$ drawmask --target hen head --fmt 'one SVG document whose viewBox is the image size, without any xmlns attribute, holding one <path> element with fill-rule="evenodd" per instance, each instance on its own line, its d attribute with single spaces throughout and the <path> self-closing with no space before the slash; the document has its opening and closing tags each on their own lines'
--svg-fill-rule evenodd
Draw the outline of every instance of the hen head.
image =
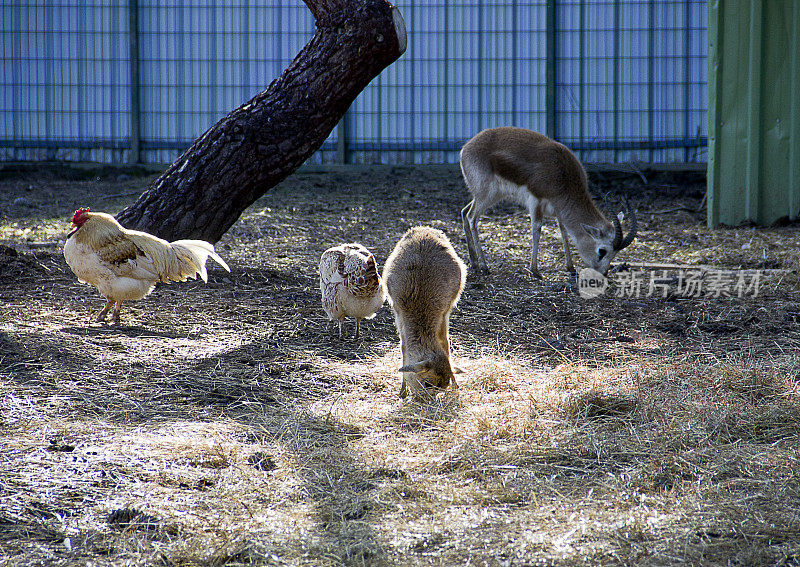
<svg viewBox="0 0 800 567">
<path fill-rule="evenodd" d="M 90 218 L 88 214 L 90 209 L 87 207 L 85 208 L 79 208 L 74 214 L 72 222 L 72 226 L 79 228 Z"/>
</svg>

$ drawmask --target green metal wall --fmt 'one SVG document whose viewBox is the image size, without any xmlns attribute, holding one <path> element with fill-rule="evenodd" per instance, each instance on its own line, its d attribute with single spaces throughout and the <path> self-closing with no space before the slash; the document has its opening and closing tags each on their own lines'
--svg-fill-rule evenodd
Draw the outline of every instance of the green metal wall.
<svg viewBox="0 0 800 567">
<path fill-rule="evenodd" d="M 708 184 L 708 226 L 737 225 L 745 221 L 766 225 L 782 219 L 796 220 L 800 212 L 800 0 L 709 0 L 708 53 L 709 137 Z"/>
</svg>

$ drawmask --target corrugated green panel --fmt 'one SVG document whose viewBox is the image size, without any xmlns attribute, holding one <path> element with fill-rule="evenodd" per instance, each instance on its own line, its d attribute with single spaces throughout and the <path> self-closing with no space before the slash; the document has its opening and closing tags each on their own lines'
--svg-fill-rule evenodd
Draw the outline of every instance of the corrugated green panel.
<svg viewBox="0 0 800 567">
<path fill-rule="evenodd" d="M 800 208 L 798 191 L 800 118 L 798 110 L 800 63 L 800 43 L 797 36 L 800 31 L 800 2 L 776 2 L 768 0 L 709 0 L 709 183 L 708 225 L 735 225 L 748 220 L 763 224 L 770 224 L 781 218 L 797 219 Z"/>
<path fill-rule="evenodd" d="M 718 187 L 720 174 L 719 170 L 720 162 L 717 156 L 720 146 L 715 139 L 719 129 L 717 124 L 721 115 L 719 107 L 721 100 L 717 95 L 718 90 L 717 85 L 721 78 L 721 70 L 719 64 L 720 43 L 724 31 L 719 24 L 720 9 L 718 0 L 708 0 L 708 30 L 707 35 L 708 41 L 707 60 L 708 124 L 707 202 L 707 222 L 709 226 L 716 226 L 719 221 L 719 209 L 718 194 L 714 188 Z"/>
<path fill-rule="evenodd" d="M 787 196 L 787 200 L 790 212 L 790 220 L 800 218 L 800 178 L 800 2 L 794 1 L 793 8 L 791 36 L 792 40 L 790 47 L 792 55 L 791 62 L 791 85 L 792 91 L 790 113 L 790 157 L 789 180 L 789 192 Z"/>
<path fill-rule="evenodd" d="M 764 22 L 765 36 L 763 58 L 763 76 L 770 79 L 762 81 L 764 102 L 761 124 L 762 153 L 761 182 L 763 196 L 759 221 L 767 223 L 790 215 L 787 196 L 790 185 L 790 153 L 792 122 L 791 112 L 792 98 L 791 68 L 793 56 L 792 19 L 792 5 L 797 2 L 782 2 L 766 1 L 764 7 Z"/>
</svg>

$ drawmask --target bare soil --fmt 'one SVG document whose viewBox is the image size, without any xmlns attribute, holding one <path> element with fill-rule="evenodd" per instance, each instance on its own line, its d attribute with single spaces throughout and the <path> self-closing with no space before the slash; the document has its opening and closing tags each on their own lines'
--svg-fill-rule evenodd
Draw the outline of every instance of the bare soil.
<svg viewBox="0 0 800 567">
<path fill-rule="evenodd" d="M 530 224 L 523 210 L 500 204 L 479 225 L 492 274 L 481 282 L 472 275 L 450 322 L 459 387 L 426 404 L 399 400 L 399 343 L 388 306 L 362 325 L 362 339 L 354 341 L 351 321 L 342 340 L 320 306 L 317 265 L 326 247 L 358 240 L 382 263 L 407 227 L 424 223 L 445 231 L 466 260 L 460 212 L 469 197 L 456 167 L 383 167 L 297 173 L 251 206 L 216 247 L 233 269 L 230 274 L 210 264 L 210 280 L 158 286 L 148 298 L 124 306 L 120 328 L 92 323 L 88 317 L 105 303 L 94 288 L 79 284 L 60 254 L 72 214 L 80 205 L 114 214 L 137 196 L 153 177 L 138 170 L 7 168 L 0 172 L 0 556 L 4 565 L 579 565 L 790 565 L 800 563 L 800 290 L 800 226 L 706 229 L 702 175 L 606 172 L 590 176 L 598 200 L 614 208 L 623 194 L 639 212 L 639 238 L 617 258 L 633 269 L 645 263 L 643 293 L 583 299 L 564 265 L 556 223 L 545 225 L 540 254 L 541 282 L 529 274 Z M 707 287 L 714 273 L 760 275 L 758 293 L 686 296 L 676 266 L 702 267 Z M 647 296 L 651 272 L 661 287 Z"/>
</svg>

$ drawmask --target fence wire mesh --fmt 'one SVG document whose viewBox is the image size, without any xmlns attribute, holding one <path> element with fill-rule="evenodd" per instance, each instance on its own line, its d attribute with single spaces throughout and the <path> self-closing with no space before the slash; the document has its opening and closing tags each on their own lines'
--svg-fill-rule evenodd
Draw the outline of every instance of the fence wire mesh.
<svg viewBox="0 0 800 567">
<path fill-rule="evenodd" d="M 332 163 L 344 157 L 336 148 L 342 134 L 346 159 L 353 163 L 453 163 L 463 142 L 483 128 L 513 124 L 548 133 L 574 149 L 585 162 L 704 162 L 706 158 L 706 0 L 614 0 L 466 1 L 405 0 L 397 3 L 406 21 L 409 38 L 407 53 L 377 77 L 356 100 L 345 118 L 348 127 L 335 130 L 309 163 Z M 299 1 L 218 3 L 196 0 L 157 2 L 153 0 L 41 1 L 2 0 L 0 30 L 3 51 L 0 78 L 0 160 L 63 160 L 113 162 L 170 162 L 221 117 L 262 91 L 290 62 L 315 32 L 311 12 Z"/>
</svg>

